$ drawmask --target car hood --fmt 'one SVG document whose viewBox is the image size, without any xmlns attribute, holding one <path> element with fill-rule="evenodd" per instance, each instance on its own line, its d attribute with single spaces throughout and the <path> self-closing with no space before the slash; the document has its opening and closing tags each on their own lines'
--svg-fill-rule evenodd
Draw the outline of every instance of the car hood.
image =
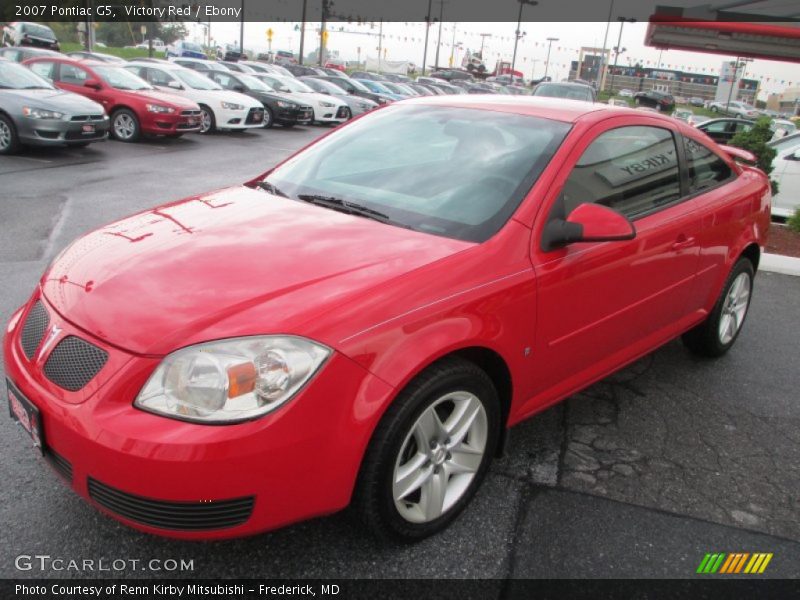
<svg viewBox="0 0 800 600">
<path fill-rule="evenodd" d="M 299 99 L 305 99 L 305 104 L 311 104 L 318 105 L 322 102 L 331 103 L 337 106 L 346 105 L 346 102 L 332 95 L 327 95 L 316 92 L 306 92 L 293 94 Z"/>
<path fill-rule="evenodd" d="M 319 328 L 320 315 L 357 302 L 371 289 L 408 272 L 474 245 L 470 243 L 429 235 L 326 209 L 242 186 L 227 189 L 153 209 L 103 227 L 77 240 L 55 260 L 40 282 L 44 296 L 67 321 L 110 344 L 138 354 L 162 355 L 188 344 L 227 337 L 273 333 L 304 335 L 313 327 Z"/>
<path fill-rule="evenodd" d="M 12 99 L 24 103 L 36 103 L 34 107 L 73 114 L 104 114 L 104 108 L 98 103 L 78 94 L 58 89 L 2 89 L 0 93 L 0 98 Z"/>
</svg>

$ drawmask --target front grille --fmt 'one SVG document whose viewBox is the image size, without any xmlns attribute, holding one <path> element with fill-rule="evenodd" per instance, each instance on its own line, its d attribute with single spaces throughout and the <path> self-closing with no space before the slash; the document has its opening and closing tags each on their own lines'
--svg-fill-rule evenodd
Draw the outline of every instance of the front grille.
<svg viewBox="0 0 800 600">
<path fill-rule="evenodd" d="M 32 360 L 49 324 L 50 319 L 47 311 L 41 301 L 37 301 L 29 312 L 21 334 L 21 345 L 24 353 L 29 360 Z"/>
<path fill-rule="evenodd" d="M 71 121 L 76 122 L 99 121 L 103 121 L 103 115 L 76 115 L 71 118 Z"/>
<path fill-rule="evenodd" d="M 245 123 L 248 124 L 260 123 L 264 121 L 263 120 L 264 110 L 260 108 L 251 108 L 248 112 Z"/>
<path fill-rule="evenodd" d="M 190 130 L 199 129 L 201 125 L 200 126 L 200 122 L 197 122 L 193 124 L 187 123 L 178 123 L 176 127 L 176 130 Z"/>
<path fill-rule="evenodd" d="M 67 336 L 58 343 L 49 356 L 44 367 L 44 374 L 51 381 L 63 389 L 74 392 L 81 389 L 97 374 L 107 361 L 108 356 L 105 351 L 75 336 Z"/>
<path fill-rule="evenodd" d="M 226 500 L 202 502 L 182 502 L 155 500 L 127 493 L 88 477 L 88 489 L 90 498 L 105 508 L 132 521 L 158 528 L 176 530 L 195 531 L 221 529 L 238 526 L 247 521 L 251 515 L 255 500 L 252 496 Z"/>
<path fill-rule="evenodd" d="M 180 114 L 182 115 L 180 116 L 191 117 L 197 117 L 201 116 L 202 112 L 201 110 L 183 110 Z"/>
<path fill-rule="evenodd" d="M 350 116 L 350 111 L 349 107 L 345 106 L 341 106 L 338 110 L 335 117 L 340 118 L 349 119 L 351 115 Z"/>
<path fill-rule="evenodd" d="M 47 448 L 44 455 L 49 464 L 63 477 L 71 484 L 73 479 L 73 472 L 71 463 L 63 457 L 49 448 Z"/>
</svg>

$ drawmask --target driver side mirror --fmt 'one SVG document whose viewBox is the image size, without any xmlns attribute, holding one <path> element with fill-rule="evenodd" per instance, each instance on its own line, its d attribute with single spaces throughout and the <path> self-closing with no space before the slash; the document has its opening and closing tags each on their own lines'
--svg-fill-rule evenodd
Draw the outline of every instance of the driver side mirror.
<svg viewBox="0 0 800 600">
<path fill-rule="evenodd" d="M 791 160 L 800 161 L 800 149 L 799 149 L 786 157 Z"/>
<path fill-rule="evenodd" d="M 545 227 L 542 238 L 542 250 L 547 251 L 574 243 L 583 242 L 619 241 L 634 239 L 636 235 L 635 227 L 628 218 L 610 208 L 599 204 L 589 203 L 584 203 L 575 208 L 565 220 L 560 218 L 552 219 Z"/>
<path fill-rule="evenodd" d="M 167 83 L 167 87 L 178 90 L 182 90 L 184 89 L 182 85 L 177 81 L 173 80 L 171 80 Z"/>
<path fill-rule="evenodd" d="M 240 84 L 235 84 L 237 85 L 233 85 L 231 89 L 234 91 L 238 92 L 243 93 L 246 91 L 244 86 Z"/>
<path fill-rule="evenodd" d="M 88 79 L 83 83 L 84 87 L 90 88 L 95 90 L 99 90 L 103 87 L 100 81 L 96 79 Z"/>
</svg>

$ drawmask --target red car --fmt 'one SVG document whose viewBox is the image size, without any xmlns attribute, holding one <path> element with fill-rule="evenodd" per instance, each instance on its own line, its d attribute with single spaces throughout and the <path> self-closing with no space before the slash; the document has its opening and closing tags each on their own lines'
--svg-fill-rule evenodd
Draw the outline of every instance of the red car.
<svg viewBox="0 0 800 600">
<path fill-rule="evenodd" d="M 107 226 L 75 241 L 56 258 L 25 305 L 12 315 L 3 346 L 12 414 L 28 429 L 42 453 L 76 492 L 107 514 L 144 531 L 182 538 L 216 538 L 249 535 L 354 505 L 368 527 L 395 538 L 416 540 L 446 527 L 469 502 L 503 443 L 507 429 L 681 335 L 693 352 L 717 357 L 730 349 L 742 329 L 770 218 L 770 189 L 764 173 L 731 159 L 745 152 L 721 148 L 694 128 L 665 116 L 589 103 L 533 98 L 447 96 L 412 99 L 381 108 L 340 127 L 264 174 L 247 183 L 155 208 Z"/>
<path fill-rule="evenodd" d="M 201 126 L 201 110 L 197 104 L 180 96 L 155 90 L 150 84 L 120 66 L 99 61 L 52 57 L 28 59 L 23 64 L 36 73 L 52 81 L 56 87 L 83 95 L 101 104 L 111 119 L 110 135 L 121 141 L 132 142 L 139 140 L 142 135 L 161 135 L 178 138 L 185 133 L 198 132 Z"/>
</svg>

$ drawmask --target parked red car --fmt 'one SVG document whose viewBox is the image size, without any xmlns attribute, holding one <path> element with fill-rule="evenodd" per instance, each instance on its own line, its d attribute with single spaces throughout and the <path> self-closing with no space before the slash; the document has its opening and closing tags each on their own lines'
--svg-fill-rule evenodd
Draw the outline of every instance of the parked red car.
<svg viewBox="0 0 800 600">
<path fill-rule="evenodd" d="M 353 502 L 368 527 L 397 539 L 416 540 L 446 527 L 471 499 L 511 427 L 679 336 L 694 352 L 715 357 L 729 350 L 741 332 L 770 218 L 770 187 L 763 172 L 735 163 L 730 154 L 693 128 L 666 116 L 584 103 L 539 98 L 443 96 L 401 101 L 353 120 L 248 183 L 142 212 L 79 238 L 53 261 L 28 302 L 12 315 L 3 343 L 11 413 L 28 429 L 44 456 L 74 490 L 108 515 L 147 532 L 192 539 L 242 536 L 340 510 Z"/>
<path fill-rule="evenodd" d="M 111 119 L 110 135 L 121 141 L 132 142 L 139 140 L 142 135 L 161 135 L 178 138 L 185 133 L 198 132 L 201 126 L 201 110 L 197 104 L 178 95 L 158 91 L 145 81 L 120 66 L 99 61 L 52 57 L 28 59 L 23 63 L 36 73 L 52 81 L 59 88 L 83 95 L 101 104 Z"/>
</svg>

